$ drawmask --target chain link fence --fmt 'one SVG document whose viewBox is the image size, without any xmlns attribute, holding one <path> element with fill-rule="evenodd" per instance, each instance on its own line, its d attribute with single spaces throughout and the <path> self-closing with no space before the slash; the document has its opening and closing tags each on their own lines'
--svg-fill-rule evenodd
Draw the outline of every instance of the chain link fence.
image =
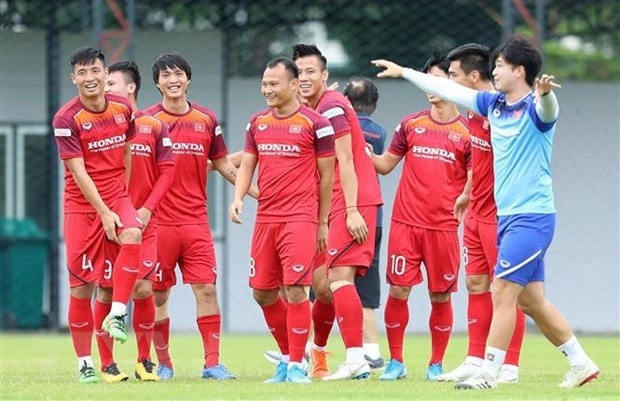
<svg viewBox="0 0 620 401">
<path fill-rule="evenodd" d="M 231 150 L 242 148 L 241 132 L 251 113 L 264 107 L 258 88 L 265 62 L 277 55 L 289 55 L 293 44 L 300 42 L 316 43 L 329 60 L 330 81 L 342 81 L 352 75 L 372 76 L 377 72 L 368 61 L 383 57 L 411 67 L 420 67 L 435 49 L 448 50 L 463 43 L 478 42 L 493 48 L 508 34 L 517 31 L 530 34 L 538 41 L 545 55 L 545 68 L 561 81 L 584 85 L 564 91 L 572 95 L 559 99 L 574 105 L 576 112 L 567 128 L 593 120 L 592 115 L 601 115 L 595 126 L 608 133 L 615 144 L 604 159 L 585 156 L 570 143 L 563 144 L 572 156 L 593 165 L 576 164 L 586 170 L 598 172 L 605 183 L 591 189 L 592 180 L 575 171 L 588 189 L 575 195 L 559 176 L 559 191 L 566 190 L 571 201 L 560 200 L 570 229 L 592 238 L 592 246 L 605 246 L 600 264 L 611 263 L 617 277 L 618 245 L 617 226 L 610 236 L 597 230 L 606 223 L 595 213 L 583 213 L 572 204 L 585 201 L 614 210 L 617 223 L 618 197 L 618 84 L 620 77 L 620 2 L 604 0 L 313 0 L 226 0 L 201 1 L 181 0 L 0 0 L 0 220 L 30 219 L 50 236 L 50 246 L 45 250 L 50 272 L 44 284 L 47 292 L 44 309 L 50 328 L 62 321 L 63 273 L 60 230 L 62 177 L 53 137 L 49 134 L 51 117 L 76 91 L 69 78 L 69 57 L 74 48 L 96 44 L 104 49 L 109 62 L 132 58 L 140 65 L 144 81 L 138 105 L 145 108 L 159 100 L 159 95 L 151 81 L 150 69 L 153 58 L 162 52 L 175 51 L 189 59 L 194 73 L 190 98 L 215 110 L 221 118 Z M 238 254 L 246 255 L 250 233 L 239 233 L 229 227 L 224 213 L 231 189 L 219 178 L 211 177 L 209 206 L 221 263 L 235 273 L 222 273 L 223 296 L 232 299 L 235 288 L 246 288 L 245 267 Z M 400 82 L 381 82 L 381 101 L 376 117 L 390 131 L 402 116 L 418 107 L 426 107 L 423 97 Z M 579 103 L 584 89 L 607 108 L 590 110 Z M 617 319 L 617 279 L 610 291 Z M 225 314 L 236 314 L 235 305 L 223 301 Z M 557 164 L 570 169 L 576 163 L 562 158 Z M 576 240 L 571 239 L 566 247 L 571 250 Z M 386 205 L 393 201 L 387 189 Z M 617 332 L 617 321 L 610 324 Z M 228 322 L 231 331 L 238 327 Z M 575 132 L 581 141 L 583 132 Z"/>
</svg>

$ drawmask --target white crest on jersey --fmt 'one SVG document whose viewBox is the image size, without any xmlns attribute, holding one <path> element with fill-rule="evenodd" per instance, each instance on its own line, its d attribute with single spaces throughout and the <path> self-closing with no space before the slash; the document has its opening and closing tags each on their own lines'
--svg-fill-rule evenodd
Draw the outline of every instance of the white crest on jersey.
<svg viewBox="0 0 620 401">
<path fill-rule="evenodd" d="M 54 135 L 57 137 L 70 137 L 71 135 L 71 131 L 70 129 L 62 128 L 56 128 L 58 129 L 54 129 Z"/>
<path fill-rule="evenodd" d="M 340 107 L 334 107 L 330 109 L 329 109 L 322 113 L 322 115 L 328 119 L 330 119 L 339 115 L 344 115 L 345 113 L 344 109 Z"/>
<path fill-rule="evenodd" d="M 332 126 L 329 126 L 321 128 L 320 129 L 316 131 L 316 134 L 317 138 L 322 138 L 326 136 L 333 135 L 334 135 L 334 131 Z"/>
</svg>

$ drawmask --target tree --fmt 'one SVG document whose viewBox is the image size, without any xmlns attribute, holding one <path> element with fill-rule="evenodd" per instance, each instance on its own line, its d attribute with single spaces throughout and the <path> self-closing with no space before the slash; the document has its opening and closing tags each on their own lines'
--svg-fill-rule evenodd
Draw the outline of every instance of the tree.
<svg viewBox="0 0 620 401">
<path fill-rule="evenodd" d="M 160 29 L 168 31 L 195 31 L 219 29 L 225 32 L 228 70 L 229 75 L 259 75 L 266 61 L 277 53 L 288 54 L 292 44 L 304 39 L 300 27 L 307 21 L 321 22 L 327 29 L 329 37 L 342 43 L 351 62 L 346 68 L 334 72 L 345 74 L 374 74 L 369 60 L 379 57 L 389 58 L 407 66 L 420 67 L 434 48 L 447 49 L 466 42 L 479 42 L 494 47 L 501 41 L 503 17 L 500 1 L 494 0 L 233 0 L 194 1 L 189 0 L 135 0 L 136 28 L 141 29 Z M 575 35 L 585 47 L 581 52 L 592 55 L 600 74 L 590 75 L 583 78 L 619 79 L 620 31 L 620 2 L 608 0 L 545 0 L 545 49 L 549 61 L 558 60 L 553 70 L 560 77 L 579 78 L 570 65 L 561 62 L 570 60 L 571 52 L 562 47 L 562 39 L 569 35 Z M 50 0 L 5 0 L 7 5 L 0 13 L 0 30 L 45 29 L 46 15 L 41 13 L 43 5 Z M 57 1 L 57 16 L 59 28 L 64 31 L 77 31 L 91 29 L 92 0 Z M 535 0 L 512 0 L 526 8 L 534 16 Z M 530 30 L 519 13 L 514 13 L 517 30 Z M 118 3 L 123 8 L 128 3 L 124 0 L 100 0 L 105 8 L 108 2 Z M 105 28 L 113 27 L 114 20 L 108 11 L 105 21 Z"/>
</svg>

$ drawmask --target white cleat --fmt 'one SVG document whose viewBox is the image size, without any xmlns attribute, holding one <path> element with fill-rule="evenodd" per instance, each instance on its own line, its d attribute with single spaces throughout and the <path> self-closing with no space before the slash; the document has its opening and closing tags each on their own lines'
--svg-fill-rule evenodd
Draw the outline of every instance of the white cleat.
<svg viewBox="0 0 620 401">
<path fill-rule="evenodd" d="M 472 377 L 464 381 L 459 382 L 455 384 L 455 389 L 480 390 L 488 389 L 492 389 L 497 387 L 496 379 L 488 374 L 484 372 L 480 371 L 479 373 Z"/>
<path fill-rule="evenodd" d="M 519 382 L 519 369 L 517 365 L 504 364 L 501 368 L 497 382 L 499 384 L 513 384 Z"/>
<path fill-rule="evenodd" d="M 595 379 L 599 376 L 600 371 L 598 367 L 592 360 L 588 358 L 586 364 L 581 366 L 574 366 L 565 374 L 563 381 L 559 385 L 560 388 L 567 388 L 565 389 L 575 388 L 579 387 Z"/>
<path fill-rule="evenodd" d="M 283 362 L 282 357 L 282 355 L 280 351 L 272 350 L 268 350 L 263 353 L 264 358 L 269 362 L 275 365 L 276 366 L 278 366 L 280 362 Z M 302 365 L 306 370 L 308 366 L 309 357 L 308 354 L 305 354 L 303 359 L 302 360 Z"/>
<path fill-rule="evenodd" d="M 264 358 L 269 362 L 277 366 L 282 360 L 282 355 L 279 351 L 273 350 L 268 350 L 263 353 Z"/>
<path fill-rule="evenodd" d="M 336 372 L 330 375 L 326 376 L 322 378 L 323 381 L 342 380 L 352 379 L 357 380 L 366 379 L 370 375 L 371 369 L 367 362 L 363 362 L 361 363 L 345 363 L 341 365 Z"/>
<path fill-rule="evenodd" d="M 474 363 L 470 361 L 466 360 L 453 370 L 447 373 L 442 374 L 436 377 L 436 380 L 440 382 L 458 382 L 466 380 L 474 376 L 478 373 L 481 366 Z"/>
</svg>

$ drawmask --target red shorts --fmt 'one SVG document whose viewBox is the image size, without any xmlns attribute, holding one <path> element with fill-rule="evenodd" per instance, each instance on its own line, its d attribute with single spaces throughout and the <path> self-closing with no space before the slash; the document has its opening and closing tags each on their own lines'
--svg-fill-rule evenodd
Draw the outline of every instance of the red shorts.
<svg viewBox="0 0 620 401">
<path fill-rule="evenodd" d="M 71 288 L 93 282 L 99 280 L 103 271 L 104 265 L 107 239 L 98 213 L 89 213 L 85 214 L 77 213 L 69 213 L 64 215 L 64 230 L 63 235 L 65 240 L 67 269 L 69 273 L 69 284 Z"/>
<path fill-rule="evenodd" d="M 329 268 L 345 267 L 348 266 L 357 267 L 357 276 L 364 276 L 367 270 L 371 264 L 374 256 L 376 225 L 378 206 L 365 206 L 358 209 L 365 221 L 368 229 L 368 236 L 365 242 L 361 244 L 357 243 L 348 231 L 346 224 L 346 217 L 343 210 L 337 211 L 330 213 L 329 220 L 329 226 L 327 248 L 323 258 L 316 257 L 315 268 L 324 264 Z"/>
<path fill-rule="evenodd" d="M 153 284 L 153 289 L 157 291 L 166 291 L 176 284 L 175 268 L 178 262 L 184 284 L 216 284 L 217 269 L 214 245 L 209 224 L 204 224 L 182 225 L 177 226 L 159 225 L 158 230 L 157 252 L 159 269 L 156 273 L 157 280 Z"/>
<path fill-rule="evenodd" d="M 255 223 L 251 248 L 249 272 L 249 284 L 251 288 L 266 290 L 276 289 L 284 285 L 310 285 L 312 281 L 312 263 L 316 253 L 316 243 L 318 227 L 316 223 L 306 222 L 289 222 L 285 223 Z"/>
<path fill-rule="evenodd" d="M 99 215 L 95 213 L 67 213 L 64 218 L 64 237 L 66 245 L 66 259 L 69 272 L 69 284 L 71 288 L 93 282 L 98 281 L 103 273 L 108 245 L 112 244 L 106 237 Z M 118 215 L 124 226 L 116 230 L 118 234 L 127 228 L 141 228 L 143 224 L 131 202 L 130 197 L 123 197 L 110 204 L 110 209 Z"/>
<path fill-rule="evenodd" d="M 139 216 L 129 197 L 123 197 L 111 204 L 113 205 L 109 208 L 118 215 L 124 227 L 117 227 L 117 234 L 120 234 L 124 230 L 128 228 L 138 228 L 142 229 L 143 225 L 142 219 Z"/>
<path fill-rule="evenodd" d="M 390 229 L 388 246 L 387 282 L 392 285 L 412 287 L 424 281 L 420 265 L 424 262 L 428 283 L 428 289 L 432 292 L 457 292 L 458 273 L 460 264 L 459 255 L 459 243 L 457 231 L 449 231 L 431 230 L 412 226 L 398 222 L 392 220 Z"/>
<path fill-rule="evenodd" d="M 466 275 L 488 275 L 492 277 L 494 273 L 494 269 L 497 262 L 498 255 L 497 240 L 497 223 L 488 223 L 477 220 L 468 213 L 465 220 L 463 239 L 462 256 L 465 269 Z"/>
<path fill-rule="evenodd" d="M 157 223 L 152 218 L 142 236 L 141 257 L 142 262 L 140 266 L 140 272 L 138 276 L 139 279 L 145 279 L 156 280 L 155 272 L 157 261 L 157 240 L 158 230 Z M 112 279 L 112 271 L 114 263 L 120 250 L 120 245 L 106 240 L 106 256 L 104 268 L 102 275 L 98 282 L 98 286 L 104 288 L 112 288 L 113 284 Z"/>
</svg>

